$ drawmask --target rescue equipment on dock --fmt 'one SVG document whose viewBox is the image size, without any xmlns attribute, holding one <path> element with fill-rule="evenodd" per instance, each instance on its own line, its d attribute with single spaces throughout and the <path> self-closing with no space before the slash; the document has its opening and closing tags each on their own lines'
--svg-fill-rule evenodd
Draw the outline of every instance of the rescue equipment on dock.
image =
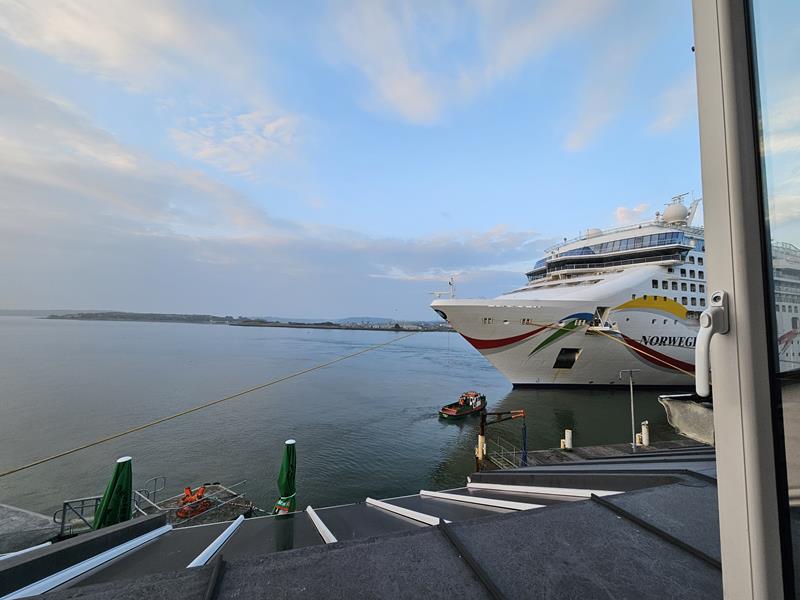
<svg viewBox="0 0 800 600">
<path fill-rule="evenodd" d="M 473 414 L 479 413 L 485 409 L 487 403 L 485 395 L 475 391 L 469 391 L 462 394 L 456 402 L 447 405 L 441 408 L 439 412 L 440 417 L 448 419 L 461 418 Z"/>
<path fill-rule="evenodd" d="M 184 495 L 179 501 L 180 508 L 176 512 L 177 517 L 184 519 L 195 516 L 209 509 L 212 505 L 211 501 L 204 498 L 206 488 L 204 484 L 193 493 L 191 487 L 184 488 Z"/>
</svg>

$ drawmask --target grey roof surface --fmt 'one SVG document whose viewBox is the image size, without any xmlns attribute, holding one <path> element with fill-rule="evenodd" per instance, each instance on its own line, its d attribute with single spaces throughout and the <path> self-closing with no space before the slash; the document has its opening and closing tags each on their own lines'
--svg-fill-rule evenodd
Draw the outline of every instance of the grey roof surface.
<svg viewBox="0 0 800 600">
<path fill-rule="evenodd" d="M 471 505 L 463 502 L 425 497 L 417 495 L 407 497 L 388 499 L 388 503 L 452 521 L 470 519 L 495 514 L 505 514 L 512 511 L 501 508 Z"/>
<path fill-rule="evenodd" d="M 149 574 L 179 570 L 185 568 L 199 553 L 197 548 L 202 549 L 210 543 L 226 528 L 226 524 L 215 524 L 186 528 L 172 532 L 176 535 L 165 535 L 150 542 L 135 552 L 128 553 L 92 572 L 72 585 L 85 585 L 115 580 L 133 578 Z"/>
<path fill-rule="evenodd" d="M 642 529 L 592 501 L 583 501 L 474 522 L 456 523 L 452 527 L 470 551 L 477 556 L 507 598 L 675 598 L 689 596 L 700 598 L 721 597 L 721 572 L 689 553 Z"/>
<path fill-rule="evenodd" d="M 44 595 L 48 598 L 206 598 L 215 585 L 215 598 L 453 598 L 722 598 L 715 480 L 705 474 L 714 454 L 703 456 L 688 454 L 689 462 L 669 455 L 642 470 L 635 465 L 639 457 L 629 457 L 629 470 L 616 459 L 570 463 L 569 469 L 546 467 L 472 474 L 472 481 L 525 485 L 613 490 L 612 482 L 633 490 L 617 495 L 559 502 L 532 510 L 509 511 L 420 496 L 389 499 L 390 503 L 438 516 L 448 513 L 453 523 L 428 526 L 362 503 L 317 510 L 317 514 L 341 540 L 325 546 L 305 513 L 247 520 L 222 548 L 213 566 L 159 573 L 200 552 L 213 530 L 199 527 L 176 530 L 106 566 L 100 567 L 90 576 Z M 540 494 L 479 490 L 452 491 L 485 498 L 501 495 L 539 505 Z"/>
</svg>

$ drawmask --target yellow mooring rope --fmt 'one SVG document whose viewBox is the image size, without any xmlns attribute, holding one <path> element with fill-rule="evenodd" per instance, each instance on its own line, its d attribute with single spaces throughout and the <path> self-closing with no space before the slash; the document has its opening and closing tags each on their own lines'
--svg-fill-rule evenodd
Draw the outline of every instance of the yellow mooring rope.
<svg viewBox="0 0 800 600">
<path fill-rule="evenodd" d="M 374 345 L 350 354 L 296 372 L 238 392 L 234 394 L 193 407 L 175 414 L 168 416 L 113 434 L 65 451 L 1 472 L 0 478 L 43 464 L 86 449 L 96 446 L 145 429 L 227 401 L 240 397 L 276 384 L 332 365 L 357 356 L 389 345 L 415 335 L 414 332 L 380 344 Z"/>
</svg>

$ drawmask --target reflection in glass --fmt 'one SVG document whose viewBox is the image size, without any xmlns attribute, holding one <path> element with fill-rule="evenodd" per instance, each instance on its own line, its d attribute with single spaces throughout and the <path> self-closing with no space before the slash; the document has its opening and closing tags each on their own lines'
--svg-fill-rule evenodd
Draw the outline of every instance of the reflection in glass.
<svg viewBox="0 0 800 600">
<path fill-rule="evenodd" d="M 762 188 L 767 219 L 765 229 L 771 241 L 772 291 L 771 305 L 774 310 L 775 354 L 776 377 L 780 384 L 790 515 L 795 562 L 795 588 L 799 590 L 798 559 L 800 553 L 800 72 L 797 68 L 797 60 L 800 55 L 800 2 L 786 0 L 752 0 L 752 37 L 756 60 L 756 83 L 762 164 Z"/>
</svg>

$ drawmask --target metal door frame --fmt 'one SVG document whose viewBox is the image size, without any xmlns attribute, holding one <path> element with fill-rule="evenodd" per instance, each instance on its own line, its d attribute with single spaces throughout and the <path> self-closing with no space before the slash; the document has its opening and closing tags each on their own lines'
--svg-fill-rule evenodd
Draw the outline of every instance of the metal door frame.
<svg viewBox="0 0 800 600">
<path fill-rule="evenodd" d="M 792 589 L 791 555 L 788 539 L 788 501 L 786 490 L 785 456 L 780 455 L 783 443 L 778 391 L 773 375 L 772 353 L 773 335 L 770 292 L 769 240 L 765 240 L 757 116 L 749 8 L 747 0 L 693 0 L 693 6 L 704 206 L 708 292 L 720 290 L 729 293 L 730 327 L 729 333 L 711 338 L 711 369 L 714 388 L 714 413 L 724 594 L 728 598 L 783 598 L 785 590 Z"/>
</svg>

